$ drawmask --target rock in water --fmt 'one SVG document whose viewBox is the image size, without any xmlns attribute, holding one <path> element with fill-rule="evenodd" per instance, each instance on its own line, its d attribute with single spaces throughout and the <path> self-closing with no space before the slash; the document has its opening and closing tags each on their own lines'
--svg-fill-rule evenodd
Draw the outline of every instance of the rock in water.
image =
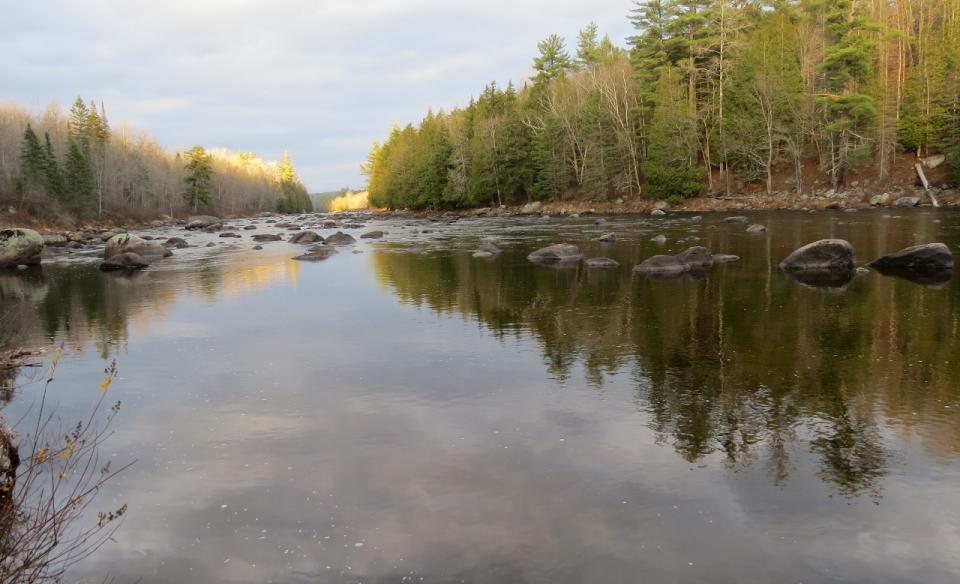
<svg viewBox="0 0 960 584">
<path fill-rule="evenodd" d="M 189 245 L 188 242 L 182 238 L 176 237 L 171 237 L 165 241 L 162 245 L 166 247 L 173 248 L 182 249 L 190 246 Z"/>
<path fill-rule="evenodd" d="M 44 245 L 44 239 L 39 233 L 33 230 L 24 228 L 11 228 L 0 230 L 0 268 L 14 268 L 20 265 L 32 266 L 41 264 L 41 255 Z"/>
<path fill-rule="evenodd" d="M 325 260 L 338 253 L 337 249 L 335 247 L 328 245 L 315 245 L 307 250 L 307 252 L 292 259 L 299 261 L 308 261 L 315 262 Z"/>
<path fill-rule="evenodd" d="M 527 256 L 527 259 L 535 263 L 554 264 L 563 264 L 572 263 L 580 261 L 583 257 L 582 253 L 577 246 L 570 244 L 555 244 L 535 251 Z"/>
<path fill-rule="evenodd" d="M 123 233 L 112 236 L 106 243 L 104 258 L 109 259 L 113 257 L 127 252 L 131 252 L 138 255 L 146 258 L 151 257 L 158 257 L 160 258 L 172 256 L 172 252 L 167 248 L 160 244 L 151 241 L 147 241 L 135 235 L 127 233 Z"/>
<path fill-rule="evenodd" d="M 605 243 L 611 243 L 616 242 L 618 238 L 615 233 L 607 233 L 598 238 L 598 241 Z"/>
<path fill-rule="evenodd" d="M 46 234 L 42 235 L 44 242 L 45 247 L 63 247 L 67 246 L 70 241 L 65 235 L 56 233 L 54 234 Z"/>
<path fill-rule="evenodd" d="M 128 270 L 137 270 L 145 268 L 149 266 L 149 262 L 143 257 L 136 253 L 130 252 L 124 252 L 112 256 L 100 264 L 100 269 L 105 271 Z"/>
<path fill-rule="evenodd" d="M 275 234 L 257 234 L 252 236 L 252 239 L 256 242 L 265 242 L 278 241 L 282 240 L 282 236 Z"/>
<path fill-rule="evenodd" d="M 661 244 L 665 244 L 667 240 L 666 236 L 662 234 L 652 237 L 650 241 L 656 243 Z"/>
<path fill-rule="evenodd" d="M 473 253 L 473 257 L 478 258 L 490 258 L 500 254 L 501 250 L 495 245 L 489 242 L 485 242 L 480 245 L 477 250 Z"/>
<path fill-rule="evenodd" d="M 299 244 L 310 244 L 324 241 L 324 239 L 316 233 L 312 231 L 302 231 L 292 235 L 289 241 L 290 243 Z"/>
<path fill-rule="evenodd" d="M 189 217 L 185 227 L 188 230 L 197 230 L 211 228 L 220 228 L 222 225 L 222 220 L 213 216 L 205 216 L 202 215 L 198 216 L 193 216 Z"/>
<path fill-rule="evenodd" d="M 713 266 L 713 256 L 710 251 L 705 248 L 700 246 L 690 248 L 676 256 L 679 260 L 689 268 L 707 268 Z"/>
<path fill-rule="evenodd" d="M 946 244 L 940 243 L 931 243 L 909 247 L 882 257 L 870 263 L 870 266 L 882 272 L 892 270 L 909 270 L 917 272 L 932 272 L 952 269 L 954 264 L 952 253 Z"/>
<path fill-rule="evenodd" d="M 649 214 L 652 216 L 664 216 L 667 214 L 664 210 L 660 209 L 655 209 Z"/>
<path fill-rule="evenodd" d="M 661 255 L 655 255 L 645 260 L 640 264 L 634 267 L 634 272 L 657 276 L 679 276 L 686 272 L 688 268 L 677 256 Z"/>
<path fill-rule="evenodd" d="M 219 234 L 220 239 L 221 238 L 241 238 L 242 236 L 236 233 L 232 232 L 224 232 Z"/>
<path fill-rule="evenodd" d="M 356 239 L 352 236 L 339 231 L 334 234 L 327 237 L 325 241 L 327 245 L 337 246 L 338 245 L 350 245 L 356 243 Z"/>
<path fill-rule="evenodd" d="M 749 218 L 745 216 L 732 216 L 723 219 L 720 223 L 728 223 L 749 224 Z"/>
<path fill-rule="evenodd" d="M 898 199 L 893 203 L 893 207 L 914 207 L 920 204 L 920 198 L 916 197 L 902 197 Z"/>
<path fill-rule="evenodd" d="M 779 264 L 780 269 L 789 272 L 815 271 L 826 272 L 854 272 L 854 251 L 852 246 L 848 241 L 837 239 L 825 239 L 804 246 L 796 250 Z"/>
<path fill-rule="evenodd" d="M 764 225 L 758 224 L 753 224 L 746 229 L 747 233 L 754 234 L 761 234 L 766 233 L 767 229 Z"/>
<path fill-rule="evenodd" d="M 542 206 L 543 203 L 536 201 L 525 204 L 520 210 L 520 214 L 533 214 L 538 213 Z"/>
<path fill-rule="evenodd" d="M 384 235 L 384 231 L 375 230 L 360 235 L 361 239 L 381 239 Z"/>
<path fill-rule="evenodd" d="M 619 263 L 612 259 L 604 257 L 589 258 L 585 261 L 585 265 L 587 268 L 598 269 L 609 269 L 618 267 Z"/>
<path fill-rule="evenodd" d="M 713 254 L 713 260 L 714 264 L 721 263 L 727 263 L 739 261 L 740 257 L 736 255 L 728 254 Z"/>
</svg>

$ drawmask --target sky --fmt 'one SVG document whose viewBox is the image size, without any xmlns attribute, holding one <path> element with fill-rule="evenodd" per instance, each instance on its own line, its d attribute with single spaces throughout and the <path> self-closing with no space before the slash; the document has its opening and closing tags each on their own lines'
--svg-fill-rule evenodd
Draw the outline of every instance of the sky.
<svg viewBox="0 0 960 584">
<path fill-rule="evenodd" d="M 155 1 L 107 0 L 0 0 L 0 102 L 11 101 L 39 110 L 51 102 L 66 107 L 78 96 L 105 102 L 108 118 L 148 132 L 171 150 L 197 145 L 254 151 L 265 159 L 276 159 L 287 149 L 311 193 L 364 185 L 359 169 L 373 141 L 384 138 L 393 124 L 417 123 L 429 109 L 448 109 L 466 103 L 490 81 L 521 83 L 528 77 L 537 42 L 554 32 L 565 37 L 572 53 L 577 31 L 592 20 L 619 45 L 632 29 L 626 17 L 633 0 L 282 0 L 171 0 Z"/>
</svg>

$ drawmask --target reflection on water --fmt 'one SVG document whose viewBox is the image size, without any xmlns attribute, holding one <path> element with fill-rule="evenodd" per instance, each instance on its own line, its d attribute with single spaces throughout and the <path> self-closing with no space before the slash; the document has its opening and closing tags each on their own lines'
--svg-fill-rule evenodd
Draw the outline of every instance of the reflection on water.
<svg viewBox="0 0 960 584">
<path fill-rule="evenodd" d="M 898 218 L 877 214 L 771 214 L 757 217 L 771 232 L 760 238 L 708 216 L 703 221 L 620 218 L 599 226 L 590 221 L 526 222 L 486 220 L 440 227 L 426 240 L 398 222 L 382 224 L 393 236 L 313 266 L 291 262 L 290 248 L 203 258 L 125 278 L 80 265 L 0 276 L 0 315 L 5 345 L 64 341 L 73 353 L 57 386 L 65 411 L 81 411 L 104 358 L 118 358 L 123 378 L 116 384 L 126 407 L 112 455 L 141 461 L 105 496 L 131 505 L 121 540 L 84 565 L 79 575 L 111 573 L 154 581 L 475 581 L 709 581 L 953 581 L 960 576 L 960 496 L 956 490 L 960 444 L 960 287 L 955 280 L 928 285 L 870 272 L 838 288 L 812 288 L 778 272 L 775 265 L 795 247 L 823 236 L 851 240 L 861 263 L 919 241 L 960 242 L 960 214 L 910 213 Z M 645 280 L 629 268 L 650 254 L 679 252 L 694 242 L 744 259 L 715 267 L 704 279 Z M 554 269 L 532 265 L 524 258 L 534 248 L 559 241 L 578 242 L 590 257 L 605 255 L 621 262 L 617 270 Z M 506 250 L 495 260 L 477 260 L 468 253 L 484 238 Z M 621 236 L 613 247 L 594 241 L 611 230 Z M 24 409 L 32 397 L 27 389 L 7 408 Z M 661 232 L 669 238 L 665 247 L 648 240 Z"/>
</svg>

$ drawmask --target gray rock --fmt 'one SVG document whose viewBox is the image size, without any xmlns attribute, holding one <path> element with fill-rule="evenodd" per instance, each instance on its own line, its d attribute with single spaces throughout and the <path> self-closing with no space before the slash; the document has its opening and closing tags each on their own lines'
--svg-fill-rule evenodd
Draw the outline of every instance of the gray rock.
<svg viewBox="0 0 960 584">
<path fill-rule="evenodd" d="M 337 227 L 338 224 L 337 221 L 328 219 L 329 220 L 324 220 L 321 224 L 323 228 L 328 229 Z"/>
<path fill-rule="evenodd" d="M 292 259 L 299 261 L 306 261 L 315 262 L 325 260 L 338 253 L 337 249 L 335 247 L 328 245 L 314 245 L 303 254 Z"/>
<path fill-rule="evenodd" d="M 45 234 L 42 236 L 44 243 L 44 247 L 65 247 L 70 241 L 67 236 L 60 234 Z"/>
<path fill-rule="evenodd" d="M 699 246 L 689 248 L 676 256 L 681 262 L 690 268 L 709 267 L 713 265 L 713 255 L 706 248 Z"/>
<path fill-rule="evenodd" d="M 745 216 L 733 216 L 722 219 L 721 223 L 730 224 L 734 223 L 739 224 L 749 224 L 749 218 Z"/>
<path fill-rule="evenodd" d="M 242 236 L 236 233 L 232 232 L 224 232 L 219 234 L 220 239 L 221 238 L 241 238 Z"/>
<path fill-rule="evenodd" d="M 256 230 L 258 226 L 254 225 L 247 225 L 243 227 L 243 230 L 251 231 L 252 230 Z"/>
<path fill-rule="evenodd" d="M 931 243 L 912 246 L 882 257 L 870 263 L 870 266 L 882 272 L 886 270 L 909 270 L 923 272 L 946 270 L 952 270 L 954 263 L 952 253 L 948 246 L 942 243 Z"/>
<path fill-rule="evenodd" d="M 41 264 L 41 255 L 44 245 L 44 239 L 39 233 L 33 230 L 24 228 L 9 228 L 0 230 L 0 268 L 16 267 L 20 265 L 32 266 Z"/>
<path fill-rule="evenodd" d="M 384 236 L 384 232 L 379 230 L 375 230 L 363 234 L 359 237 L 362 239 L 380 239 Z"/>
<path fill-rule="evenodd" d="M 872 196 L 869 202 L 870 206 L 881 206 L 886 205 L 889 201 L 890 196 L 887 192 L 883 194 L 879 194 Z"/>
<path fill-rule="evenodd" d="M 598 237 L 598 241 L 605 243 L 611 243 L 616 242 L 618 238 L 615 233 L 608 233 Z"/>
<path fill-rule="evenodd" d="M 916 197 L 912 197 L 906 196 L 907 197 L 902 197 L 896 200 L 893 204 L 894 207 L 914 207 L 920 205 L 920 198 Z"/>
<path fill-rule="evenodd" d="M 162 244 L 164 247 L 182 249 L 190 246 L 189 245 L 188 242 L 182 238 L 176 237 L 171 237 Z"/>
<path fill-rule="evenodd" d="M 780 263 L 779 268 L 788 272 L 813 271 L 847 271 L 852 272 L 854 268 L 854 250 L 849 242 L 839 239 L 825 239 L 808 244 L 796 250 Z"/>
<path fill-rule="evenodd" d="M 766 233 L 767 229 L 766 226 L 759 224 L 754 224 L 749 226 L 746 230 L 747 233 L 754 234 L 761 234 Z"/>
<path fill-rule="evenodd" d="M 478 258 L 488 258 L 493 257 L 501 253 L 501 250 L 495 245 L 488 242 L 483 242 L 473 254 L 473 257 Z"/>
<path fill-rule="evenodd" d="M 655 255 L 645 260 L 634 267 L 633 271 L 639 273 L 657 275 L 681 275 L 689 269 L 677 256 L 661 255 Z"/>
<path fill-rule="evenodd" d="M 651 217 L 652 216 L 664 216 L 667 214 L 664 210 L 660 209 L 655 209 L 650 212 Z"/>
<path fill-rule="evenodd" d="M 735 262 L 740 260 L 739 256 L 731 254 L 713 254 L 713 264 Z"/>
<path fill-rule="evenodd" d="M 143 269 L 149 266 L 149 262 L 145 258 L 134 252 L 123 252 L 111 256 L 100 264 L 100 269 L 105 271 L 124 270 L 136 270 Z"/>
<path fill-rule="evenodd" d="M 667 240 L 666 236 L 661 234 L 651 238 L 651 240 L 649 241 L 660 244 L 665 244 Z"/>
<path fill-rule="evenodd" d="M 215 247 L 216 245 L 215 243 L 211 242 L 208 243 L 204 246 L 208 248 L 212 247 Z"/>
<path fill-rule="evenodd" d="M 282 241 L 282 236 L 278 234 L 256 234 L 252 236 L 253 241 L 258 242 Z"/>
<path fill-rule="evenodd" d="M 542 207 L 542 202 L 535 201 L 526 204 L 520 208 L 520 214 L 535 214 L 539 212 Z"/>
<path fill-rule="evenodd" d="M 585 261 L 585 265 L 587 268 L 598 269 L 607 269 L 619 267 L 619 263 L 612 259 L 604 257 L 589 258 Z"/>
<path fill-rule="evenodd" d="M 670 207 L 670 203 L 666 201 L 657 201 L 654 206 L 655 209 L 665 211 L 669 209 Z"/>
<path fill-rule="evenodd" d="M 538 250 L 533 252 L 527 256 L 528 260 L 537 263 L 553 264 L 564 263 L 571 263 L 579 261 L 583 258 L 583 254 L 577 246 L 570 244 L 555 244 Z"/>
<path fill-rule="evenodd" d="M 211 228 L 219 229 L 222 225 L 222 220 L 213 216 L 198 215 L 189 217 L 185 226 L 186 230 L 197 230 Z"/>
<path fill-rule="evenodd" d="M 312 231 L 300 231 L 300 232 L 293 234 L 289 240 L 290 243 L 299 244 L 311 244 L 324 241 L 324 238 Z"/>
<path fill-rule="evenodd" d="M 108 259 L 124 253 L 131 252 L 145 258 L 162 258 L 171 256 L 172 252 L 166 247 L 158 243 L 145 240 L 135 235 L 127 233 L 122 233 L 111 237 L 106 243 L 104 258 Z"/>
<path fill-rule="evenodd" d="M 335 246 L 340 245 L 350 245 L 356 243 L 356 239 L 351 235 L 338 231 L 338 232 L 327 237 L 325 241 L 327 245 Z"/>
</svg>

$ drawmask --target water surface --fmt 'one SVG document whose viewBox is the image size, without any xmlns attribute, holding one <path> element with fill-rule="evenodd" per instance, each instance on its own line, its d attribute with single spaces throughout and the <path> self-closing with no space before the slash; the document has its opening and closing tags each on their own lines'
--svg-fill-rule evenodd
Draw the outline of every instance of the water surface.
<svg viewBox="0 0 960 584">
<path fill-rule="evenodd" d="M 100 582 L 107 573 L 120 582 L 852 582 L 955 582 L 960 580 L 960 282 L 927 286 L 870 272 L 837 289 L 810 288 L 778 272 L 775 265 L 794 248 L 822 237 L 842 237 L 854 243 L 860 263 L 914 243 L 941 241 L 960 252 L 960 213 L 886 210 L 855 213 L 758 213 L 750 217 L 771 229 L 764 237 L 745 234 L 743 225 L 721 224 L 722 215 L 608 218 L 463 220 L 452 224 L 409 220 L 368 221 L 367 226 L 389 232 L 381 242 L 362 241 L 321 264 L 294 263 L 297 246 L 277 242 L 255 252 L 249 237 L 223 244 L 215 235 L 193 234 L 198 245 L 132 278 L 101 273 L 83 256 L 53 262 L 41 272 L 0 274 L 0 314 L 4 344 L 65 345 L 65 357 L 52 390 L 65 418 L 81 416 L 94 400 L 104 367 L 115 358 L 121 375 L 110 390 L 123 404 L 106 456 L 137 463 L 101 494 L 100 508 L 128 502 L 131 510 L 115 541 L 76 569 L 71 579 Z M 676 253 L 696 243 L 743 260 L 715 267 L 706 278 L 647 280 L 631 274 L 632 265 L 656 253 Z M 622 263 L 616 270 L 557 269 L 529 264 L 525 255 L 541 245 L 576 242 L 591 256 L 606 255 Z M 14 419 L 37 398 L 37 385 L 4 394 L 6 418 Z M 506 251 L 494 260 L 473 259 L 469 253 L 482 241 L 494 241 Z M 613 246 L 594 241 L 608 231 L 620 235 Z M 666 234 L 665 246 L 649 240 Z"/>
</svg>

